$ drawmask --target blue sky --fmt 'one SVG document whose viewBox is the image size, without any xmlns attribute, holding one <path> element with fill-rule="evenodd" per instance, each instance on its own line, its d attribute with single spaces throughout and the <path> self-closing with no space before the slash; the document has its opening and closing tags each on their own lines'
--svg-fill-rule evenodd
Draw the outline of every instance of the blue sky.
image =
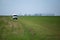
<svg viewBox="0 0 60 40">
<path fill-rule="evenodd" d="M 41 13 L 43 14 L 47 13 L 51 13 L 60 14 L 60 0 L 0 0 L 0 15 L 6 15 L 19 14 L 28 14 Z"/>
</svg>

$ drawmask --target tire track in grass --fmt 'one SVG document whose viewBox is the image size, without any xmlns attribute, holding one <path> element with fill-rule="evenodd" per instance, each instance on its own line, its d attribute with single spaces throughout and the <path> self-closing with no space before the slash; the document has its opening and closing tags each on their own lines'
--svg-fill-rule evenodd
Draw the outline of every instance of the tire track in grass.
<svg viewBox="0 0 60 40">
<path fill-rule="evenodd" d="M 32 28 L 27 28 L 30 26 L 27 27 L 25 23 L 21 21 L 20 22 L 21 24 L 24 29 L 24 38 L 23 36 L 24 40 L 41 40 L 45 38 L 42 38 L 43 36 L 38 34 L 39 33 L 35 32 L 36 31 Z M 42 36 L 42 37 L 41 37 L 41 36 Z"/>
<path fill-rule="evenodd" d="M 24 40 L 26 39 L 27 40 L 39 40 L 40 38 L 33 29 L 34 28 L 27 28 L 30 26 L 27 27 L 25 23 L 24 24 L 24 20 L 23 23 L 21 19 L 20 18 L 20 22 L 24 29 L 24 37 L 22 38 L 26 37 L 25 38 Z M 28 25 L 28 24 L 27 23 L 27 25 Z"/>
</svg>

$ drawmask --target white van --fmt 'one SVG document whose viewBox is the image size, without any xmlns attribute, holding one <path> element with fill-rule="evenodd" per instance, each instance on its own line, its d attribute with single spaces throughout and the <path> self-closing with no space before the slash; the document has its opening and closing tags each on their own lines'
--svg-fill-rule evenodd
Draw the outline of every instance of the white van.
<svg viewBox="0 0 60 40">
<path fill-rule="evenodd" d="M 17 21 L 18 17 L 17 15 L 13 15 L 12 17 L 15 21 L 16 19 Z"/>
</svg>

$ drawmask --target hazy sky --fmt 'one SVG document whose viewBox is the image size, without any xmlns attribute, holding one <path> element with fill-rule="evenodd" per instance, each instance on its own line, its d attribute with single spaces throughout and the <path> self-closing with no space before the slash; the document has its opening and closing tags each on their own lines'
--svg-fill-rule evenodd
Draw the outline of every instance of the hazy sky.
<svg viewBox="0 0 60 40">
<path fill-rule="evenodd" d="M 40 13 L 44 13 L 42 14 L 47 13 L 55 13 L 60 14 L 60 0 L 0 0 L 0 15 L 4 15 L 2 14 L 6 15 L 10 15 L 15 13 L 18 14 L 27 14 L 25 13 L 29 14 Z"/>
</svg>

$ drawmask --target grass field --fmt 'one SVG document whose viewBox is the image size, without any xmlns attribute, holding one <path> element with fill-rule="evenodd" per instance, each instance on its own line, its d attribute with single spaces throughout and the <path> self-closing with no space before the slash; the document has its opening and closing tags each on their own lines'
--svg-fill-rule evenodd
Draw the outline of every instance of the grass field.
<svg viewBox="0 0 60 40">
<path fill-rule="evenodd" d="M 28 16 L 18 17 L 18 20 L 13 20 L 12 17 L 6 16 L 0 16 L 0 40 L 60 40 L 60 16 Z"/>
</svg>

